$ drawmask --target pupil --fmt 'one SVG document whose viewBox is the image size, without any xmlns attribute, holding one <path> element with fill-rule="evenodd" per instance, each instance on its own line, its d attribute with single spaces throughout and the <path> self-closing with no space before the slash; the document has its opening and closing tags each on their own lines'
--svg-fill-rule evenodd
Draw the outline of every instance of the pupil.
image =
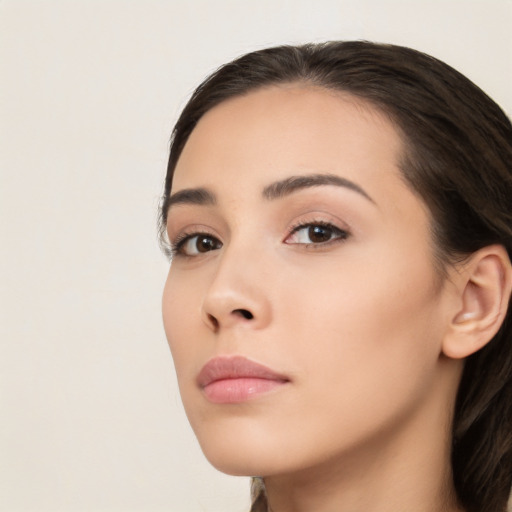
<svg viewBox="0 0 512 512">
<path fill-rule="evenodd" d="M 214 245 L 212 239 L 207 237 L 198 238 L 197 244 L 197 250 L 200 252 L 206 252 L 212 250 Z"/>
<path fill-rule="evenodd" d="M 308 235 L 311 241 L 319 243 L 328 241 L 331 237 L 331 230 L 328 228 L 320 226 L 311 226 L 309 229 Z"/>
</svg>

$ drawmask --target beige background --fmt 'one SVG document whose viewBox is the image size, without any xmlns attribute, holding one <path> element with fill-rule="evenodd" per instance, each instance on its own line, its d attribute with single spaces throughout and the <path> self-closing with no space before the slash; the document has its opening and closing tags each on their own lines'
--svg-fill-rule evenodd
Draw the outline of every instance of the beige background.
<svg viewBox="0 0 512 512">
<path fill-rule="evenodd" d="M 168 140 L 172 124 L 193 87 L 212 69 L 242 52 L 276 43 L 362 38 L 410 45 L 444 59 L 471 77 L 512 114 L 512 0 L 387 1 L 383 0 L 269 0 L 3 1 L 0 9 L 0 510 L 9 512 L 44 511 L 242 512 L 248 508 L 248 480 L 224 476 L 209 467 L 199 450 L 182 410 L 160 318 L 160 295 L 168 264 L 156 246 L 156 213 L 166 164 Z"/>
</svg>

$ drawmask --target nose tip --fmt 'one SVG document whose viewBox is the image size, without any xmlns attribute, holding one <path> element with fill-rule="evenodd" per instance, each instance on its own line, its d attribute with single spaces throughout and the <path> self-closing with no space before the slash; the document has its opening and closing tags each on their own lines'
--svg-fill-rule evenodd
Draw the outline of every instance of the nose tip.
<svg viewBox="0 0 512 512">
<path fill-rule="evenodd" d="M 271 301 L 269 288 L 264 284 L 270 281 L 262 277 L 268 273 L 268 265 L 262 269 L 261 257 L 257 258 L 250 244 L 240 242 L 229 246 L 225 245 L 219 257 L 214 261 L 215 265 L 210 282 L 205 283 L 204 293 L 202 303 L 202 318 L 209 328 L 217 332 L 225 328 L 241 327 L 255 329 L 262 329 L 271 321 L 272 313 Z"/>
</svg>

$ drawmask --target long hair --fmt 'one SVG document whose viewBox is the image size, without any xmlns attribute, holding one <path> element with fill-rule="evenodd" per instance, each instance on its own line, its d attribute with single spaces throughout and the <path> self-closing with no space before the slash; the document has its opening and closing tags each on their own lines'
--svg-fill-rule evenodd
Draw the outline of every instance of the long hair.
<svg viewBox="0 0 512 512">
<path fill-rule="evenodd" d="M 406 146 L 399 165 L 405 181 L 429 208 L 432 220 L 431 229 L 439 271 L 481 248 L 493 244 L 503 245 L 512 259 L 512 125 L 498 105 L 468 79 L 446 64 L 425 54 L 405 47 L 358 41 L 275 47 L 250 53 L 220 68 L 199 86 L 184 109 L 172 133 L 170 157 L 161 208 L 161 231 L 165 228 L 168 203 L 175 167 L 190 134 L 202 116 L 213 107 L 229 98 L 242 95 L 262 87 L 286 83 L 307 83 L 327 89 L 346 92 L 365 101 L 386 114 L 398 130 Z M 469 512 L 505 512 L 512 482 L 512 316 L 510 307 L 505 320 L 497 335 L 484 348 L 467 358 L 457 396 L 453 424 L 452 466 L 454 483 L 459 502 Z M 254 482 L 253 511 L 266 510 L 266 500 L 261 480 Z"/>
</svg>

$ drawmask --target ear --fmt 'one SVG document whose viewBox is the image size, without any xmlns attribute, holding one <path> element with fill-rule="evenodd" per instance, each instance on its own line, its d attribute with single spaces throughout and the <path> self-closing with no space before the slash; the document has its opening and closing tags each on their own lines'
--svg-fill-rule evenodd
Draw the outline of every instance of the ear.
<svg viewBox="0 0 512 512">
<path fill-rule="evenodd" d="M 502 324 L 506 315 L 512 288 L 512 267 L 506 251 L 502 245 L 492 245 L 484 248 L 476 252 L 463 264 L 456 277 L 456 288 L 460 298 L 457 302 L 457 310 L 453 316 L 443 341 L 442 351 L 446 356 L 456 359 L 465 358 L 485 346 L 495 336 Z"/>
</svg>

